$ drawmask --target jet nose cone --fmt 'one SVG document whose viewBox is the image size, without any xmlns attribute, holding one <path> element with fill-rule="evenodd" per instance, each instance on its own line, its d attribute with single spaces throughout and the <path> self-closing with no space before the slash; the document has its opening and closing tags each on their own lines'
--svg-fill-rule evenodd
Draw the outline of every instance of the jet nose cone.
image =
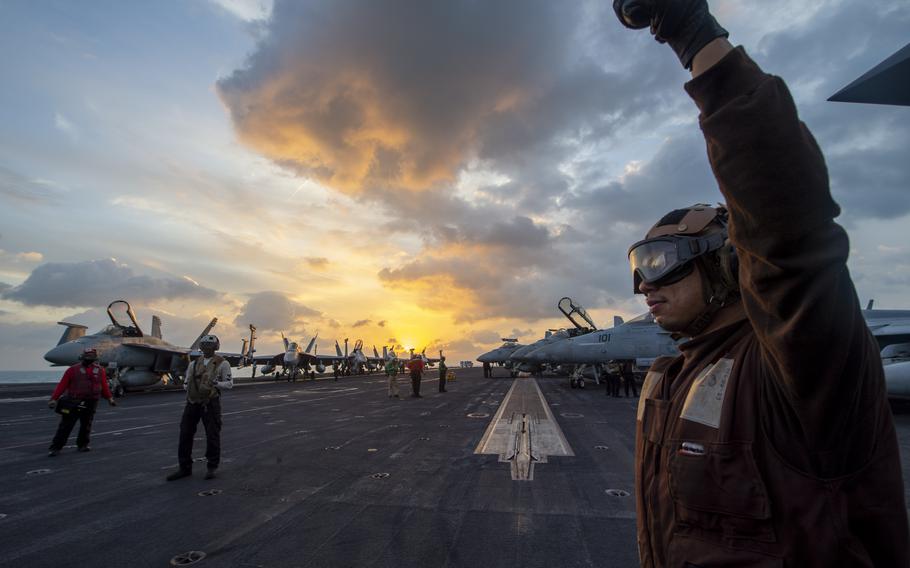
<svg viewBox="0 0 910 568">
<path fill-rule="evenodd" d="M 75 364 L 79 361 L 79 357 L 83 351 L 83 345 L 71 342 L 54 347 L 43 356 L 47 361 L 55 365 L 71 365 Z"/>
</svg>

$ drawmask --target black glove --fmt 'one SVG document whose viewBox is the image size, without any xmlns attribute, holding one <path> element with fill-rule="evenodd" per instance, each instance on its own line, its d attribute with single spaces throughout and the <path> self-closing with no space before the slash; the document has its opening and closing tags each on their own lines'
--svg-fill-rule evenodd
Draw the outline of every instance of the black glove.
<svg viewBox="0 0 910 568">
<path fill-rule="evenodd" d="M 670 45 L 686 69 L 691 69 L 692 61 L 697 53 L 706 45 L 718 37 L 728 37 L 729 33 L 719 25 L 708 9 L 706 0 L 613 0 L 613 8 L 620 22 L 627 27 L 634 29 L 649 27 L 656 40 Z"/>
</svg>

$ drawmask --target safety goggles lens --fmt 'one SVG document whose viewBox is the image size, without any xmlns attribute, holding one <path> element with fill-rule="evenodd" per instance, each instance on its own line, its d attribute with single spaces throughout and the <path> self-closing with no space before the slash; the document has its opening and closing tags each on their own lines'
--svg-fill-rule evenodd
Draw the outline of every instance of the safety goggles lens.
<svg viewBox="0 0 910 568">
<path fill-rule="evenodd" d="M 633 248 L 629 254 L 630 266 L 633 272 L 646 282 L 651 283 L 670 273 L 682 264 L 678 252 L 676 243 L 666 240 L 658 240 L 643 243 Z"/>
</svg>

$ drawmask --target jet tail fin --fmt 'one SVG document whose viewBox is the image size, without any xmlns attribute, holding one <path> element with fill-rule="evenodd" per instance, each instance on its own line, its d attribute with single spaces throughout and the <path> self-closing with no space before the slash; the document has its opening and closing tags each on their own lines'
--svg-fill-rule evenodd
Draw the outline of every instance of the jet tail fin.
<svg viewBox="0 0 910 568">
<path fill-rule="evenodd" d="M 286 352 L 289 348 L 289 341 L 283 333 L 282 331 L 281 334 L 285 350 Z"/>
<path fill-rule="evenodd" d="M 335 342 L 336 353 L 338 357 L 343 357 L 343 355 L 340 347 L 337 340 Z"/>
<path fill-rule="evenodd" d="M 871 310 L 873 309 L 874 299 L 870 299 L 867 304 L 866 309 L 867 310 Z"/>
<path fill-rule="evenodd" d="M 373 350 L 374 356 L 377 360 L 379 357 L 378 352 L 374 344 L 373 346 Z"/>
<path fill-rule="evenodd" d="M 199 344 L 202 338 L 210 332 L 212 328 L 214 328 L 217 322 L 217 317 L 214 317 L 209 323 L 203 330 L 190 347 L 191 350 L 196 350 L 199 348 Z"/>
<path fill-rule="evenodd" d="M 151 336 L 162 340 L 161 320 L 157 315 L 152 315 L 152 323 Z"/>
<path fill-rule="evenodd" d="M 618 327 L 624 323 L 624 319 L 620 316 L 616 315 L 614 315 L 614 327 Z"/>
<path fill-rule="evenodd" d="M 65 322 L 57 322 L 58 324 L 66 327 L 57 345 L 61 345 L 80 338 L 84 336 L 87 329 L 87 326 Z"/>
<path fill-rule="evenodd" d="M 318 331 L 311 340 L 305 350 L 305 353 L 310 353 L 310 352 L 313 347 L 318 336 Z"/>
</svg>

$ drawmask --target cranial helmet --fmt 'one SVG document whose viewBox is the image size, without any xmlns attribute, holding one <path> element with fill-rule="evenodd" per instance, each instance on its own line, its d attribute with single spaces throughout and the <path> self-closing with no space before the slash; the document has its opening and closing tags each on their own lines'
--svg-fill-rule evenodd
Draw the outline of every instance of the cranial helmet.
<svg viewBox="0 0 910 568">
<path fill-rule="evenodd" d="M 728 232 L 728 211 L 722 204 L 716 207 L 704 204 L 696 204 L 687 208 L 672 211 L 663 216 L 648 232 L 645 239 L 632 245 L 628 254 L 633 276 L 634 293 L 639 295 L 642 282 L 657 286 L 666 286 L 679 281 L 691 274 L 697 262 L 701 270 L 704 297 L 707 307 L 692 323 L 686 331 L 687 335 L 696 335 L 706 327 L 719 309 L 739 298 L 738 265 L 735 249 L 730 242 Z"/>
<path fill-rule="evenodd" d="M 201 338 L 199 344 L 200 348 L 204 347 L 211 347 L 216 350 L 220 349 L 220 341 L 218 337 L 210 334 L 211 335 L 206 335 Z"/>
</svg>

